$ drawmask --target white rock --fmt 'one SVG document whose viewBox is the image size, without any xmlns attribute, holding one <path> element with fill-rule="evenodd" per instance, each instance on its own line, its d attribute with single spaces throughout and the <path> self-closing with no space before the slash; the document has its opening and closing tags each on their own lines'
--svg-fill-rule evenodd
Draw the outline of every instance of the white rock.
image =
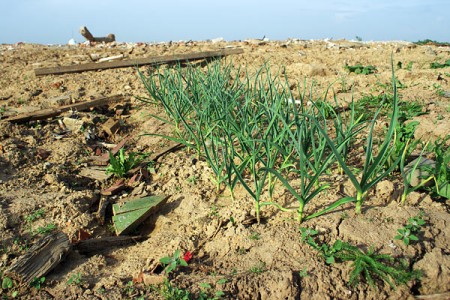
<svg viewBox="0 0 450 300">
<path fill-rule="evenodd" d="M 69 45 L 77 45 L 77 42 L 72 38 L 66 43 Z"/>
<path fill-rule="evenodd" d="M 224 40 L 224 38 L 222 37 L 218 37 L 220 38 L 211 39 L 211 41 L 213 44 L 216 43 L 223 42 Z"/>
</svg>

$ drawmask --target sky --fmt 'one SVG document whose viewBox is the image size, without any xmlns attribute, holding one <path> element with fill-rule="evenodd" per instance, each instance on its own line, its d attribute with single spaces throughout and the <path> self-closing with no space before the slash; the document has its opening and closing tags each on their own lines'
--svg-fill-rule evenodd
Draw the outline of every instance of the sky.
<svg viewBox="0 0 450 300">
<path fill-rule="evenodd" d="M 20 42 L 47 44 L 65 44 L 72 38 L 79 42 L 85 41 L 79 32 L 80 26 L 86 26 L 96 38 L 113 33 L 119 42 L 155 42 L 189 40 L 207 40 L 221 37 L 228 41 L 267 37 L 271 40 L 285 40 L 289 38 L 308 39 L 355 39 L 359 37 L 366 41 L 374 40 L 379 41 L 398 40 L 413 41 L 428 39 L 444 42 L 450 42 L 450 0 L 255 0 L 218 0 L 214 1 L 200 0 L 183 1 L 167 0 L 152 1 L 147 0 L 0 0 L 0 44 L 9 44 Z"/>
</svg>

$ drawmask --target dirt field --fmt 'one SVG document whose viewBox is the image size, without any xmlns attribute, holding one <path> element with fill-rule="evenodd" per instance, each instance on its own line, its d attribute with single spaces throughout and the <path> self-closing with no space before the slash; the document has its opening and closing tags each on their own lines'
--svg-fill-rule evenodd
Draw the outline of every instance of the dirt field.
<svg viewBox="0 0 450 300">
<path fill-rule="evenodd" d="M 243 48 L 245 53 L 228 57 L 234 64 L 256 70 L 267 61 L 273 69 L 285 73 L 295 88 L 304 83 L 319 98 L 331 83 L 339 101 L 347 102 L 369 94 L 391 93 L 391 53 L 401 87 L 398 91 L 402 101 L 418 101 L 426 114 L 413 118 L 420 122 L 415 135 L 417 139 L 434 139 L 448 135 L 450 126 L 450 68 L 430 69 L 430 63 L 447 61 L 450 57 L 450 47 L 420 46 L 405 42 L 298 41 L 263 42 L 254 40 L 242 42 L 184 42 L 153 45 L 131 44 L 56 46 L 21 44 L 0 46 L 0 115 L 3 119 L 16 114 L 119 94 L 125 96 L 123 101 L 83 112 L 67 112 L 58 117 L 22 124 L 0 123 L 0 236 L 2 242 L 0 272 L 4 271 L 43 235 L 35 232 L 53 226 L 75 240 L 80 230 L 95 238 L 115 235 L 110 214 L 102 226 L 97 214 L 102 191 L 116 182 L 113 178 L 97 180 L 80 175 L 81 170 L 93 166 L 88 157 L 105 153 L 109 149 L 97 143 L 117 144 L 127 136 L 126 151 L 157 153 L 171 145 L 169 141 L 153 136 L 139 136 L 143 133 L 171 133 L 171 128 L 149 114 L 163 115 L 162 108 L 140 102 L 137 97 L 149 97 L 134 67 L 35 77 L 34 69 L 91 62 L 91 57 L 108 57 L 121 54 L 130 59 L 143 57 L 215 50 L 230 46 Z M 223 299 L 412 299 L 417 296 L 438 294 L 433 299 L 448 299 L 450 288 L 450 224 L 448 200 L 433 199 L 425 192 L 412 192 L 403 207 L 398 203 L 403 186 L 397 175 L 382 181 L 371 191 L 360 215 L 355 215 L 353 203 L 324 216 L 306 221 L 301 226 L 318 230 L 320 241 L 331 244 L 339 238 L 366 250 L 372 245 L 377 252 L 388 254 L 397 259 L 406 259 L 413 270 L 422 270 L 422 278 L 393 289 L 380 281 L 376 290 L 363 281 L 355 287 L 349 284 L 351 263 L 326 264 L 318 252 L 304 242 L 294 216 L 271 207 L 263 207 L 261 225 L 255 224 L 253 202 L 242 187 L 237 187 L 234 202 L 225 192 L 217 193 L 211 178 L 213 174 L 205 161 L 196 159 L 195 153 L 184 148 L 159 157 L 151 174 L 114 195 L 102 197 L 113 203 L 134 197 L 165 194 L 169 196 L 167 203 L 140 225 L 132 234 L 147 236 L 145 240 L 118 247 L 105 246 L 86 256 L 74 250 L 48 275 L 40 288 L 16 285 L 1 292 L 4 298 L 39 299 L 158 299 L 158 289 L 139 281 L 138 274 L 150 274 L 161 258 L 172 254 L 177 250 L 194 252 L 189 264 L 170 275 L 170 284 L 197 294 L 203 289 L 213 300 L 215 291 L 223 291 Z M 410 217 L 417 216 L 423 209 L 425 222 L 417 242 L 407 245 L 393 238 Z M 353 194 L 346 176 L 332 175 L 334 186 L 306 209 L 312 210 L 323 202 L 339 199 L 341 192 Z M 343 66 L 359 64 L 376 66 L 378 73 L 367 75 L 349 73 Z M 120 120 L 120 129 L 112 135 L 102 131 L 102 125 L 109 118 Z M 66 132 L 57 121 L 64 117 L 81 120 Z M 289 192 L 278 195 L 289 200 Z"/>
</svg>

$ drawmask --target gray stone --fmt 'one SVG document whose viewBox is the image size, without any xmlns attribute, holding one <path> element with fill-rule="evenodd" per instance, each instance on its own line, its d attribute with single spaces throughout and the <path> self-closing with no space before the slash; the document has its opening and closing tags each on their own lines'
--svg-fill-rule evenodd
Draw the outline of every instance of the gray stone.
<svg viewBox="0 0 450 300">
<path fill-rule="evenodd" d="M 425 180 L 431 176 L 435 168 L 436 164 L 433 160 L 422 157 L 418 157 L 409 163 L 404 167 L 404 171 L 406 175 L 408 182 L 410 186 L 415 187 L 421 184 L 423 180 Z M 424 185 L 430 185 L 432 181 L 430 180 Z"/>
</svg>

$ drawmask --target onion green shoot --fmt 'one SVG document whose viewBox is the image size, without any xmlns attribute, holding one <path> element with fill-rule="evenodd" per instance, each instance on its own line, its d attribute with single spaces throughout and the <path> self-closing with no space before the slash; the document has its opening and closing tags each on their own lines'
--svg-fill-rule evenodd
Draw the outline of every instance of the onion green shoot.
<svg viewBox="0 0 450 300">
<path fill-rule="evenodd" d="M 397 124 L 398 112 L 398 98 L 394 72 L 392 67 L 392 79 L 394 95 L 393 96 L 392 112 L 388 129 L 384 137 L 383 143 L 379 147 L 378 152 L 375 156 L 374 140 L 374 129 L 380 109 L 378 109 L 370 125 L 366 141 L 365 154 L 365 159 L 361 178 L 358 180 L 358 174 L 355 173 L 346 161 L 346 159 L 337 145 L 332 140 L 324 128 L 318 127 L 326 140 L 330 148 L 344 172 L 348 177 L 356 190 L 356 195 L 349 198 L 354 198 L 356 205 L 356 213 L 361 213 L 361 208 L 369 190 L 393 171 L 398 164 L 402 156 L 399 156 L 386 170 L 385 165 L 386 161 L 390 158 L 393 151 L 392 143 L 395 141 L 395 129 Z M 312 117 L 318 125 L 319 123 L 316 118 Z"/>
</svg>

